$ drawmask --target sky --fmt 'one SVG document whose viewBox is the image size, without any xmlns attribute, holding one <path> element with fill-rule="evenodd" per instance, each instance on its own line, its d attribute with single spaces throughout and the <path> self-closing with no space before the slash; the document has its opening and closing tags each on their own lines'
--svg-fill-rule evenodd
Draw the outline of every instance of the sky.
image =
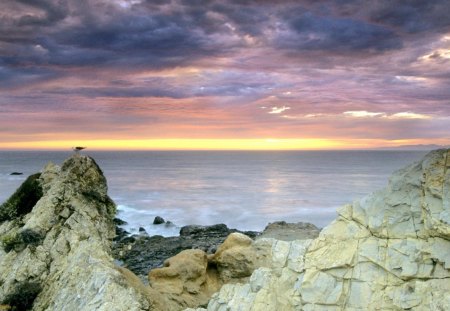
<svg viewBox="0 0 450 311">
<path fill-rule="evenodd" d="M 353 149 L 422 144 L 450 145 L 450 0 L 338 0 L 332 1 L 202 0 L 1 0 L 0 5 L 0 149 L 43 148 L 67 148 L 77 144 L 99 149 Z"/>
</svg>

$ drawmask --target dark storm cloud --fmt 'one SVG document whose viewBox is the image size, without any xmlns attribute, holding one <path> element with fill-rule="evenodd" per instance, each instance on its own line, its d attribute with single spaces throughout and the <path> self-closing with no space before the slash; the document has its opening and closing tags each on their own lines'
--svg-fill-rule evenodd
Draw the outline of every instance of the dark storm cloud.
<svg viewBox="0 0 450 311">
<path fill-rule="evenodd" d="M 54 24 L 54 23 L 63 19 L 68 15 L 68 9 L 67 4 L 65 0 L 52 1 L 40 0 L 17 0 L 17 2 L 28 6 L 36 10 L 33 14 L 26 13 L 20 17 L 17 21 L 17 26 L 21 27 L 24 26 L 46 26 Z"/>
<path fill-rule="evenodd" d="M 386 1 L 377 1 L 373 10 L 369 14 L 370 20 L 375 22 L 398 27 L 402 30 L 409 33 L 415 33 L 434 29 L 437 30 L 443 30 L 450 25 L 450 6 L 448 0 L 436 0 L 424 1 L 420 0 L 402 1 Z"/>
<path fill-rule="evenodd" d="M 160 68 L 184 65 L 212 56 L 228 56 L 238 49 L 245 50 L 245 44 L 236 40 L 236 36 L 248 35 L 264 43 L 267 48 L 274 47 L 279 49 L 320 51 L 324 53 L 369 51 L 378 52 L 402 48 L 405 38 L 402 32 L 419 32 L 437 28 L 444 29 L 450 24 L 450 5 L 445 5 L 446 1 L 336 1 L 284 1 L 275 3 L 267 1 L 173 1 L 169 10 L 167 1 L 148 1 L 135 4 L 117 1 L 13 0 L 2 2 L 3 13 L 0 25 L 0 56 L 4 64 L 13 68 L 24 66 L 52 66 L 52 70 L 61 70 L 65 67 L 82 66 L 125 66 L 150 68 Z"/>
<path fill-rule="evenodd" d="M 88 97 L 88 98 L 107 97 L 132 98 L 150 97 L 165 98 L 163 97 L 178 99 L 187 97 L 183 93 L 171 90 L 154 88 L 142 87 L 131 87 L 127 88 L 111 87 L 101 87 L 97 88 L 91 87 L 83 87 L 79 88 L 59 88 L 47 91 L 47 93 L 51 94 L 66 95 L 74 95 Z"/>
<path fill-rule="evenodd" d="M 400 37 L 391 30 L 384 27 L 353 19 L 322 16 L 315 15 L 301 9 L 296 11 L 287 13 L 285 17 L 291 30 L 276 39 L 277 45 L 282 48 L 290 48 L 304 50 L 317 50 L 335 52 L 344 52 L 366 50 L 370 50 L 381 51 L 400 48 L 402 45 Z"/>
</svg>

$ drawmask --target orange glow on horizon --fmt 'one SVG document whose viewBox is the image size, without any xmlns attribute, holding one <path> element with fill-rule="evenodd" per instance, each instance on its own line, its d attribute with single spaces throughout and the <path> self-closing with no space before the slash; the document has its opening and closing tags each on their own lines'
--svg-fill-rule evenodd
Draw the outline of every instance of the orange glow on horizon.
<svg viewBox="0 0 450 311">
<path fill-rule="evenodd" d="M 0 149 L 7 150 L 33 150 L 37 149 L 46 150 L 65 150 L 73 146 L 86 146 L 91 150 L 312 150 L 367 149 L 382 147 L 391 147 L 404 145 L 423 144 L 431 143 L 429 141 L 407 140 L 398 140 L 392 141 L 364 139 L 351 139 L 347 140 L 341 139 L 314 139 L 310 138 L 304 139 L 273 139 L 269 138 L 267 139 L 123 139 L 117 140 L 111 139 L 89 140 L 65 140 L 43 141 L 13 142 L 0 143 Z"/>
</svg>

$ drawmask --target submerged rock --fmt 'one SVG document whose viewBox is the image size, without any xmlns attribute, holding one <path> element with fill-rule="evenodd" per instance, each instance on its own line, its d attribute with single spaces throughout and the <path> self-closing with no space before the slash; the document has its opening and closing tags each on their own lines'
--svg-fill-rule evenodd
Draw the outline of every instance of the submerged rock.
<svg viewBox="0 0 450 311">
<path fill-rule="evenodd" d="M 338 218 L 325 228 L 315 240 L 283 242 L 278 240 L 273 244 L 271 266 L 256 269 L 246 284 L 226 284 L 209 302 L 207 310 L 398 310 L 450 310 L 450 182 L 450 150 L 438 150 L 430 153 L 422 160 L 394 173 L 386 188 L 340 209 Z"/>
</svg>

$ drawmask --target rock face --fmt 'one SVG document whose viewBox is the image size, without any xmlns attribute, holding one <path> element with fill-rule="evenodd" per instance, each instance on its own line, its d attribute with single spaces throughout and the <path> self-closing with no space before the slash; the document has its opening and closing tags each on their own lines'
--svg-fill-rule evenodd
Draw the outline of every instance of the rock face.
<svg viewBox="0 0 450 311">
<path fill-rule="evenodd" d="M 115 213 L 115 205 L 107 195 L 107 187 L 105 178 L 94 160 L 86 156 L 74 155 L 64 162 L 61 168 L 50 163 L 40 175 L 35 175 L 28 183 L 39 183 L 39 187 L 33 187 L 34 194 L 39 193 L 38 197 L 24 199 L 24 193 L 19 189 L 4 208 L 8 209 L 8 217 L 3 218 L 0 225 L 0 305 L 9 305 L 14 310 L 142 310 L 158 309 L 158 299 L 153 297 L 151 291 L 145 288 L 135 276 L 125 269 L 116 267 L 110 254 L 111 241 L 115 234 L 113 220 Z M 22 207 L 32 201 L 32 206 Z"/>
<path fill-rule="evenodd" d="M 386 188 L 340 209 L 338 218 L 322 231 L 317 239 L 311 241 L 273 242 L 271 266 L 256 269 L 247 284 L 224 285 L 208 304 L 208 310 L 398 310 L 450 310 L 450 150 L 438 150 L 430 153 L 421 161 L 396 172 Z"/>
</svg>

